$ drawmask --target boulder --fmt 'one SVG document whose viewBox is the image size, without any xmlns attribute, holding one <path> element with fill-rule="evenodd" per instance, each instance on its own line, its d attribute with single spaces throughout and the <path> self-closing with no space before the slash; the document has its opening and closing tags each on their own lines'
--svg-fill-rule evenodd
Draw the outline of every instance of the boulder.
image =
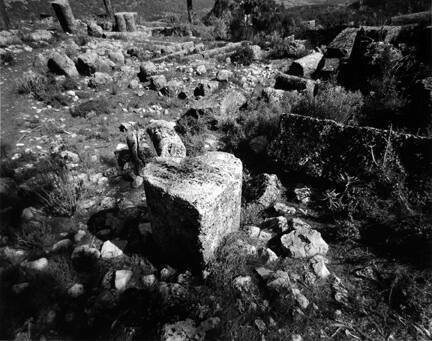
<svg viewBox="0 0 432 341">
<path fill-rule="evenodd" d="M 319 232 L 310 228 L 306 227 L 300 227 L 295 230 L 281 237 L 281 242 L 284 252 L 289 256 L 296 258 L 301 258 L 312 257 L 319 254 L 324 255 L 328 252 L 328 244 L 324 241 Z"/>
<path fill-rule="evenodd" d="M 201 82 L 200 82 L 194 91 L 194 95 L 198 97 L 199 96 L 208 96 L 218 90 L 219 86 L 219 82 L 215 81 L 205 80 Z"/>
<path fill-rule="evenodd" d="M 119 51 L 110 51 L 108 55 L 109 59 L 116 64 L 122 65 L 125 63 L 125 59 L 123 54 L 121 50 L 117 50 Z"/>
<path fill-rule="evenodd" d="M 130 270 L 117 270 L 115 273 L 115 281 L 114 279 L 115 288 L 119 291 L 124 291 L 126 288 L 133 274 L 134 273 Z"/>
<path fill-rule="evenodd" d="M 164 88 L 166 87 L 167 81 L 164 75 L 156 75 L 150 77 L 150 88 L 156 91 L 160 91 Z"/>
<path fill-rule="evenodd" d="M 338 34 L 332 42 L 328 46 L 326 52 L 326 58 L 350 58 L 354 48 L 355 43 L 357 39 L 360 29 L 358 28 L 348 27 Z"/>
<path fill-rule="evenodd" d="M 206 73 L 207 71 L 206 67 L 204 66 L 206 65 L 200 64 L 202 65 L 198 65 L 196 69 L 197 76 L 198 75 L 202 75 Z"/>
<path fill-rule="evenodd" d="M 279 89 L 287 91 L 291 91 L 295 90 L 301 92 L 303 91 L 312 96 L 315 94 L 316 82 L 312 80 L 296 76 L 279 73 L 276 77 L 275 89 Z"/>
<path fill-rule="evenodd" d="M 79 75 L 78 71 L 74 63 L 69 57 L 64 54 L 58 53 L 59 52 L 54 52 L 50 57 L 48 60 L 48 66 L 49 70 L 57 74 L 61 75 L 65 75 L 69 77 L 78 77 Z"/>
<path fill-rule="evenodd" d="M 98 37 L 103 37 L 103 30 L 101 26 L 94 22 L 90 22 L 87 26 L 87 31 L 89 36 Z"/>
<path fill-rule="evenodd" d="M 175 124 L 171 122 L 166 121 L 162 120 L 154 120 L 151 124 L 147 126 L 146 130 L 153 144 L 156 151 L 157 155 L 163 157 L 167 157 L 182 158 L 186 156 L 186 149 L 181 139 L 174 129 Z"/>
<path fill-rule="evenodd" d="M 165 324 L 162 328 L 161 341 L 190 341 L 194 340 L 197 341 L 204 340 L 205 333 L 200 333 L 196 326 L 194 321 L 190 319 L 186 319 L 185 321 L 180 321 L 175 323 Z"/>
<path fill-rule="evenodd" d="M 115 258 L 123 256 L 123 251 L 118 247 L 116 245 L 109 241 L 107 241 L 102 245 L 101 252 L 101 257 L 105 259 L 108 259 Z"/>
<path fill-rule="evenodd" d="M 201 269 L 203 265 L 213 258 L 215 251 L 225 236 L 239 229 L 241 205 L 242 171 L 242 162 L 231 154 L 220 152 L 210 152 L 201 156 L 179 160 L 164 158 L 157 158 L 154 162 L 147 164 L 144 170 L 144 184 L 147 202 L 151 210 L 153 233 L 156 242 L 163 251 L 163 256 L 168 263 L 184 266 L 189 265 L 195 270 Z"/>
<path fill-rule="evenodd" d="M 183 81 L 179 80 L 173 79 L 169 81 L 168 81 L 166 85 L 162 90 L 162 93 L 167 96 L 170 97 L 177 97 L 184 87 L 184 85 Z"/>
<path fill-rule="evenodd" d="M 221 70 L 217 72 L 216 79 L 219 81 L 228 81 L 232 76 L 233 78 L 233 72 L 229 70 Z"/>
<path fill-rule="evenodd" d="M 147 61 L 140 64 L 140 71 L 138 74 L 139 79 L 143 82 L 147 81 L 152 76 L 156 75 L 157 71 L 157 67 L 156 66 L 153 62 Z"/>
<path fill-rule="evenodd" d="M 294 75 L 299 77 L 303 77 L 310 78 L 315 72 L 318 68 L 323 57 L 323 54 L 320 52 L 315 52 L 296 60 L 292 63 L 288 72 L 289 74 Z"/>
<path fill-rule="evenodd" d="M 258 61 L 256 60 L 261 60 L 263 56 L 263 53 L 261 47 L 258 45 L 251 45 L 250 48 L 252 50 L 253 54 L 253 60 Z"/>
<path fill-rule="evenodd" d="M 110 83 L 113 81 L 112 77 L 108 74 L 104 72 L 95 72 L 90 79 L 88 85 L 91 87 L 96 88 L 96 87 Z"/>
<path fill-rule="evenodd" d="M 277 176 L 278 175 L 272 174 L 263 173 L 255 177 L 248 182 L 245 192 L 245 195 L 247 199 L 262 206 L 264 209 L 268 208 L 281 198 L 284 192 L 284 188 Z"/>
<path fill-rule="evenodd" d="M 18 37 L 17 33 L 15 33 L 8 31 L 4 30 L 6 31 L 0 31 L 0 47 L 6 47 L 10 45 L 13 45 L 22 44 L 22 42 L 20 38 Z"/>
<path fill-rule="evenodd" d="M 51 40 L 53 38 L 53 34 L 50 31 L 42 29 L 39 29 L 27 34 L 24 36 L 24 40 L 32 42 L 36 42 L 47 41 Z"/>
<path fill-rule="evenodd" d="M 89 51 L 79 55 L 77 59 L 77 63 L 76 66 L 80 74 L 82 74 L 86 76 L 89 76 L 96 72 L 97 70 L 98 61 L 99 57 L 97 53 Z"/>
</svg>

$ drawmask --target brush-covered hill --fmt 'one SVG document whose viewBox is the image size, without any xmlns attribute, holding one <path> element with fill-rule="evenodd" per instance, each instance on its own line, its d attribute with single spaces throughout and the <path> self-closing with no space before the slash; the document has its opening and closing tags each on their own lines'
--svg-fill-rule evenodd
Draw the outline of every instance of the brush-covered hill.
<svg viewBox="0 0 432 341">
<path fill-rule="evenodd" d="M 174 14 L 175 15 L 186 15 L 186 0 L 111 0 L 115 11 L 137 11 L 141 20 L 151 20 Z M 41 14 L 53 14 L 49 0 L 5 0 L 7 11 L 13 23 L 25 19 L 38 19 Z M 69 0 L 75 15 L 78 18 L 87 16 L 105 14 L 103 0 Z M 208 12 L 214 4 L 214 0 L 194 0 L 194 10 L 199 14 Z"/>
</svg>

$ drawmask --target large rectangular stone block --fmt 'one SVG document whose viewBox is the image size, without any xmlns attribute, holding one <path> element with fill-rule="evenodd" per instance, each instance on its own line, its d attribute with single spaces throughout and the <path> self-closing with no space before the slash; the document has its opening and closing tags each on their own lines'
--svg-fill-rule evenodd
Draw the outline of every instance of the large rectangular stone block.
<svg viewBox="0 0 432 341">
<path fill-rule="evenodd" d="M 192 158 L 177 159 L 167 158 L 157 158 L 154 162 L 147 164 L 144 170 L 144 181 L 147 203 L 150 208 L 152 217 L 152 228 L 155 241 L 161 252 L 162 260 L 177 267 L 188 266 L 197 271 L 212 258 L 223 237 L 238 230 L 240 225 L 242 177 L 242 162 L 231 154 L 220 152 L 211 152 L 204 155 Z"/>
</svg>

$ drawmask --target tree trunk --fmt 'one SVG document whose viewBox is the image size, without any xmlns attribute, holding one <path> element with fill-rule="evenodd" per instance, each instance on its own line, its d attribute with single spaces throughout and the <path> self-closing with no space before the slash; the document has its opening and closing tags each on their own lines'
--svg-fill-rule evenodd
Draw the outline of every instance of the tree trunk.
<svg viewBox="0 0 432 341">
<path fill-rule="evenodd" d="M 0 29 L 3 30 L 8 30 L 10 27 L 10 23 L 9 18 L 7 14 L 6 8 L 4 0 L 0 0 Z"/>
<path fill-rule="evenodd" d="M 103 0 L 106 11 L 107 17 L 108 15 L 111 20 L 115 19 L 114 18 L 114 13 L 113 8 L 111 2 L 111 0 Z"/>
<path fill-rule="evenodd" d="M 187 0 L 187 5 L 188 19 L 189 23 L 192 23 L 192 19 L 193 13 L 192 14 L 193 9 L 193 5 L 192 0 Z"/>
</svg>

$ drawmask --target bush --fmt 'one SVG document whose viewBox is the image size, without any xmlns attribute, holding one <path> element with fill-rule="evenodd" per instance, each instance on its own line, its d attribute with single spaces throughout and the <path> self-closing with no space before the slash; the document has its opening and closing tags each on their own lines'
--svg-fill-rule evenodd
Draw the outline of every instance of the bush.
<svg viewBox="0 0 432 341">
<path fill-rule="evenodd" d="M 314 117 L 322 119 L 330 119 L 345 124 L 356 125 L 363 105 L 363 97 L 359 91 L 355 92 L 346 91 L 342 86 L 333 86 L 327 82 L 317 96 L 313 97 L 306 95 L 293 107 L 292 112 L 295 114 Z"/>
<path fill-rule="evenodd" d="M 15 58 L 12 52 L 8 51 L 7 51 L 4 53 L 0 54 L 0 60 L 1 64 L 8 65 L 14 65 L 15 63 Z"/>
<path fill-rule="evenodd" d="M 233 63 L 248 66 L 253 62 L 254 58 L 254 54 L 252 49 L 247 45 L 243 45 L 239 48 L 232 54 L 231 59 Z"/>
<path fill-rule="evenodd" d="M 56 107 L 69 105 L 71 101 L 69 97 L 61 93 L 62 90 L 68 90 L 77 88 L 77 84 L 76 81 L 66 78 L 62 83 L 58 84 L 56 80 L 53 76 L 45 76 L 32 71 L 28 71 L 17 81 L 17 91 L 21 94 L 32 94 L 35 99 Z"/>
<path fill-rule="evenodd" d="M 79 196 L 81 187 L 81 183 L 74 182 L 73 178 L 61 159 L 57 159 L 55 156 L 47 160 L 44 160 L 38 164 L 40 172 L 36 177 L 31 189 L 36 194 L 36 198 L 47 213 L 56 216 L 72 216 L 76 210 L 76 206 Z"/>
<path fill-rule="evenodd" d="M 18 79 L 17 84 L 17 90 L 19 94 L 37 94 L 45 91 L 48 85 L 48 78 L 38 73 L 31 71 L 27 71 Z"/>
<path fill-rule="evenodd" d="M 107 99 L 103 98 L 92 99 L 87 101 L 80 104 L 76 107 L 71 109 L 71 115 L 74 117 L 87 117 L 88 114 L 93 111 L 97 115 L 106 114 L 104 115 L 109 115 L 111 111 L 112 107 L 110 103 Z"/>
</svg>

